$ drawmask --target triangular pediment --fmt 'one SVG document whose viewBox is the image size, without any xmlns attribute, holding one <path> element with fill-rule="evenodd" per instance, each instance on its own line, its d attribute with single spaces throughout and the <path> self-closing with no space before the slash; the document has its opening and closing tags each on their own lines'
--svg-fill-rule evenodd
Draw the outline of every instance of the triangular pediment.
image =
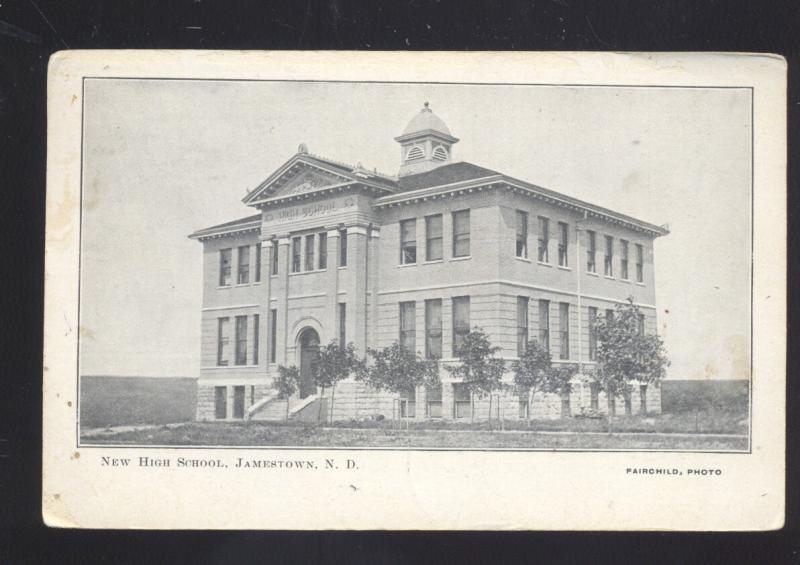
<svg viewBox="0 0 800 565">
<path fill-rule="evenodd" d="M 314 191 L 333 186 L 339 186 L 356 181 L 354 177 L 343 170 L 339 171 L 321 164 L 299 157 L 295 157 L 280 168 L 254 190 L 248 194 L 244 200 L 245 204 L 254 204 L 258 202 L 291 196 Z"/>
</svg>

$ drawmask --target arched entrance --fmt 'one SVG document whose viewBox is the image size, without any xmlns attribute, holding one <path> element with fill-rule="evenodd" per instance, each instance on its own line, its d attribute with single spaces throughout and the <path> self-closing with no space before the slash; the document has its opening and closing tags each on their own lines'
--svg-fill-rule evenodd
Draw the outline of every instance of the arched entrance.
<svg viewBox="0 0 800 565">
<path fill-rule="evenodd" d="M 317 332 L 312 328 L 306 328 L 299 334 L 298 338 L 300 353 L 300 375 L 299 392 L 300 398 L 305 398 L 316 393 L 316 386 L 314 383 L 312 372 L 314 367 L 318 361 L 320 340 Z"/>
</svg>

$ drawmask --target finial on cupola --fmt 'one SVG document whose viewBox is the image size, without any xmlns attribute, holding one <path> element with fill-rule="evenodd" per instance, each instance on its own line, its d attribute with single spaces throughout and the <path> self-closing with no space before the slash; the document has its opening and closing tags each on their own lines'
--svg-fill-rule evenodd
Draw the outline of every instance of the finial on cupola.
<svg viewBox="0 0 800 565">
<path fill-rule="evenodd" d="M 425 102 L 424 103 L 424 111 L 431 111 L 429 107 L 429 102 L 427 101 Z"/>
<path fill-rule="evenodd" d="M 308 154 L 308 149 L 306 144 L 301 142 L 298 148 L 298 153 L 301 154 Z"/>
</svg>

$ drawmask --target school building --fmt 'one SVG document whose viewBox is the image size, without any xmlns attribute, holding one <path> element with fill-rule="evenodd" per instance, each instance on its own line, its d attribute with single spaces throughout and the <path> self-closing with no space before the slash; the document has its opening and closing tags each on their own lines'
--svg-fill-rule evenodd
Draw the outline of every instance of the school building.
<svg viewBox="0 0 800 565">
<path fill-rule="evenodd" d="M 197 411 L 198 420 L 283 419 L 314 419 L 328 413 L 329 391 L 317 389 L 310 377 L 320 344 L 352 342 L 360 353 L 399 342 L 403 348 L 446 363 L 454 361 L 454 350 L 471 327 L 480 325 L 508 361 L 516 359 L 531 339 L 548 346 L 555 363 L 577 363 L 583 370 L 594 366 L 597 348 L 592 322 L 631 296 L 644 313 L 643 331 L 656 332 L 653 241 L 667 229 L 452 157 L 457 139 L 427 103 L 397 138 L 401 162 L 396 176 L 312 154 L 305 145 L 243 199 L 257 214 L 197 231 L 191 237 L 203 243 L 202 339 Z M 489 416 L 489 398 L 474 398 L 442 368 L 441 387 L 398 395 L 372 390 L 353 380 L 339 382 L 334 393 L 333 419 L 384 417 L 479 419 Z M 505 392 L 493 401 L 491 417 L 518 418 L 559 416 L 561 399 L 542 394 L 532 401 Z M 571 412 L 606 407 L 604 395 L 578 376 L 570 400 Z M 300 391 L 290 399 L 279 398 L 271 386 L 279 365 L 299 367 L 301 375 Z M 660 411 L 660 390 L 644 384 L 631 400 L 634 410 Z"/>
</svg>

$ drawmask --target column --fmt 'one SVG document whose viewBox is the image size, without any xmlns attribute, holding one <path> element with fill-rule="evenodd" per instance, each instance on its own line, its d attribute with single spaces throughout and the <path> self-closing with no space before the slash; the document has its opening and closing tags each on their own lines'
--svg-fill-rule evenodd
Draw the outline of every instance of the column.
<svg viewBox="0 0 800 565">
<path fill-rule="evenodd" d="M 350 276 L 350 284 L 348 290 L 348 305 L 347 328 L 348 340 L 354 343 L 357 353 L 363 356 L 366 352 L 366 317 L 367 313 L 366 302 L 368 256 L 367 241 L 367 228 L 363 226 L 351 226 L 347 228 L 348 244 L 348 267 L 351 271 Z"/>
<path fill-rule="evenodd" d="M 325 276 L 327 297 L 326 302 L 326 319 L 324 324 L 328 329 L 328 337 L 326 341 L 339 338 L 339 302 L 344 300 L 338 294 L 339 289 L 338 280 L 338 266 L 339 258 L 338 254 L 339 246 L 339 233 L 338 229 L 329 229 L 327 232 L 327 271 Z M 349 339 L 348 335 L 345 339 Z"/>
<path fill-rule="evenodd" d="M 270 356 L 269 347 L 271 331 L 270 308 L 271 291 L 272 283 L 271 276 L 272 254 L 277 252 L 277 244 L 268 238 L 264 238 L 260 241 L 261 249 L 261 271 L 260 275 L 263 286 L 264 285 L 260 307 L 259 350 L 259 364 L 263 363 L 264 370 L 261 373 L 269 377 L 269 366 Z"/>
<path fill-rule="evenodd" d="M 368 287 L 370 291 L 368 311 L 369 322 L 366 326 L 370 329 L 367 334 L 367 347 L 376 348 L 378 344 L 378 333 L 377 329 L 378 321 L 379 289 L 380 255 L 380 228 L 372 227 L 369 240 L 370 244 L 369 260 Z"/>
<path fill-rule="evenodd" d="M 290 254 L 290 239 L 288 235 L 281 235 L 278 239 L 278 275 L 275 282 L 273 295 L 278 299 L 270 306 L 277 309 L 277 318 L 278 322 L 276 330 L 276 363 L 282 365 L 289 365 L 293 364 L 293 360 L 287 360 L 288 305 Z"/>
</svg>

